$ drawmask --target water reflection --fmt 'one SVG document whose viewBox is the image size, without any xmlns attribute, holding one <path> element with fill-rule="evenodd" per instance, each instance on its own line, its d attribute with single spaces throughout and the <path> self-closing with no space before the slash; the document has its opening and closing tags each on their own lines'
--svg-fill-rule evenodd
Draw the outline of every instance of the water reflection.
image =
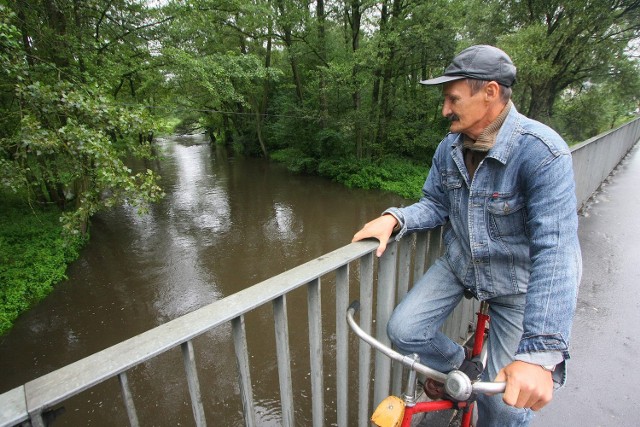
<svg viewBox="0 0 640 427">
<path fill-rule="evenodd" d="M 176 165 L 176 182 L 171 192 L 172 197 L 170 215 L 181 218 L 187 217 L 192 219 L 191 226 L 195 229 L 212 233 L 221 232 L 228 232 L 232 225 L 231 220 L 228 191 L 225 186 L 225 179 L 218 176 L 212 169 L 213 160 L 210 156 L 210 146 L 202 143 L 190 145 L 171 145 L 172 155 Z"/>
<path fill-rule="evenodd" d="M 284 242 L 292 242 L 305 231 L 303 225 L 300 221 L 296 221 L 295 214 L 293 208 L 283 203 L 275 202 L 273 206 L 273 216 L 269 219 L 265 225 L 265 238 L 270 241 L 277 240 Z"/>
</svg>

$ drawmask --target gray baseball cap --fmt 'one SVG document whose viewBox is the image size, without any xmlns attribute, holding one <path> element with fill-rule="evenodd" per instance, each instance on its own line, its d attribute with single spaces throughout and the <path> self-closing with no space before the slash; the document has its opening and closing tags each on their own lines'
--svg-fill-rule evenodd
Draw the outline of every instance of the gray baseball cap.
<svg viewBox="0 0 640 427">
<path fill-rule="evenodd" d="M 478 80 L 495 81 L 504 86 L 510 87 L 515 83 L 516 73 L 516 68 L 508 55 L 501 50 L 495 47 L 487 45 L 475 45 L 464 50 L 454 57 L 442 76 L 436 78 L 420 81 L 421 84 L 428 85 L 436 85 L 460 79 L 469 78 Z"/>
</svg>

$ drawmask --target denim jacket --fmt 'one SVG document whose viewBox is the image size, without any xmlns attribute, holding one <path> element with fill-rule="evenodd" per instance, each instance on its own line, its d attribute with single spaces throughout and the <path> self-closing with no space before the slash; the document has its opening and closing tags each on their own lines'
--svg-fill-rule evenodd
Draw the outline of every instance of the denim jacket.
<svg viewBox="0 0 640 427">
<path fill-rule="evenodd" d="M 482 300 L 498 296 L 527 293 L 522 335 L 517 354 L 528 355 L 560 352 L 565 360 L 569 357 L 568 343 L 582 266 L 577 230 L 578 222 L 571 154 L 569 148 L 560 136 L 550 128 L 520 114 L 513 105 L 497 136 L 495 144 L 480 164 L 471 180 L 463 161 L 462 134 L 448 134 L 437 148 L 429 174 L 422 190 L 423 196 L 417 203 L 403 208 L 392 208 L 384 211 L 398 218 L 400 229 L 395 239 L 400 239 L 405 233 L 442 226 L 446 258 L 462 283 Z"/>
</svg>

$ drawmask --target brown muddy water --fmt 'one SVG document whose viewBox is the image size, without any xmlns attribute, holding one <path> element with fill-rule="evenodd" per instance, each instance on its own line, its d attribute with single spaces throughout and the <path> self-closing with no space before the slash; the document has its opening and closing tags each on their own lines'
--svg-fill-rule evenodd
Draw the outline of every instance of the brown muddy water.
<svg viewBox="0 0 640 427">
<path fill-rule="evenodd" d="M 407 202 L 388 193 L 350 189 L 317 177 L 292 175 L 279 166 L 260 160 L 230 156 L 218 147 L 211 147 L 202 135 L 162 139 L 157 142 L 161 159 L 150 166 L 161 175 L 166 197 L 142 217 L 127 205 L 96 216 L 92 224 L 90 242 L 67 272 L 68 277 L 45 300 L 19 318 L 14 328 L 0 339 L 0 394 L 98 351 L 348 244 L 355 230 L 389 206 Z M 144 426 L 194 426 L 180 350 L 179 347 L 133 369 L 128 376 L 140 422 Z M 208 426 L 243 426 L 242 412 L 230 326 L 216 328 L 193 341 Z M 273 321 L 270 303 L 245 316 L 257 420 L 259 426 L 277 426 L 281 424 Z M 127 426 L 128 422 L 117 379 L 112 379 L 63 403 L 64 410 L 54 422 L 55 426 Z M 311 414 L 306 294 L 302 289 L 287 297 L 297 425 L 309 425 Z M 335 321 L 330 281 L 322 283 L 325 352 L 332 353 Z M 335 425 L 335 386 L 328 380 L 325 400 L 328 425 Z M 330 353 L 325 358 L 325 371 L 335 372 Z"/>
</svg>

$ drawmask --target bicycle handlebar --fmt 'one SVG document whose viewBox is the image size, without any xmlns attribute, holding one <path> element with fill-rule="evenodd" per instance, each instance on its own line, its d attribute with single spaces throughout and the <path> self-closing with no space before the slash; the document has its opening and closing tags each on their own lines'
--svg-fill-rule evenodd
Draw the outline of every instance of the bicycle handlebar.
<svg viewBox="0 0 640 427">
<path fill-rule="evenodd" d="M 359 311 L 360 305 L 359 301 L 355 300 L 350 305 L 347 310 L 347 321 L 350 327 L 358 337 L 367 343 L 372 347 L 394 360 L 415 371 L 437 381 L 444 383 L 448 394 L 457 400 L 464 401 L 473 393 L 500 393 L 504 392 L 505 386 L 505 382 L 479 382 L 471 383 L 470 378 L 460 371 L 454 370 L 447 374 L 440 372 L 420 363 L 411 355 L 407 356 L 399 353 L 382 343 L 361 329 L 354 317 L 355 312 Z"/>
</svg>

